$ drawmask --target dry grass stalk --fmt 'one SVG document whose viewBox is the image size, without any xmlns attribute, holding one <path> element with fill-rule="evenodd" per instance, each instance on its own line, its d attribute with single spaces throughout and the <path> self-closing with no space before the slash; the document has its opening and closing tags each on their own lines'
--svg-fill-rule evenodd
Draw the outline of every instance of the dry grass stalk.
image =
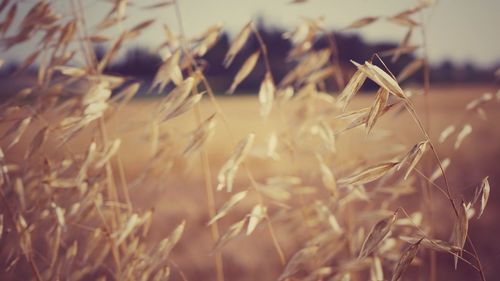
<svg viewBox="0 0 500 281">
<path fill-rule="evenodd" d="M 30 268 L 35 280 L 83 280 L 90 277 L 99 280 L 149 280 L 167 280 L 173 271 L 184 277 L 183 271 L 169 258 L 190 220 L 180 223 L 168 237 L 154 244 L 147 238 L 153 223 L 153 211 L 138 211 L 131 202 L 127 191 L 176 175 L 179 159 L 201 151 L 211 219 L 208 223 L 214 238 L 213 252 L 217 252 L 240 234 L 253 235 L 260 223 L 265 222 L 284 268 L 278 280 L 301 278 L 305 280 L 348 280 L 369 274 L 373 280 L 384 280 L 385 263 L 393 257 L 400 256 L 391 280 L 398 280 L 416 257 L 419 245 L 436 252 L 446 252 L 470 265 L 484 277 L 481 264 L 472 243 L 474 261 L 463 255 L 469 226 L 467 214 L 478 203 L 478 219 L 484 212 L 491 192 L 487 176 L 476 189 L 473 201 L 466 205 L 454 203 L 445 171 L 451 161 L 449 157 L 441 161 L 406 92 L 399 83 L 422 69 L 427 72 L 426 43 L 422 43 L 424 55 L 408 64 L 396 79 L 379 57 L 384 69 L 369 61 L 355 65 L 357 70 L 339 96 L 333 97 L 325 91 L 325 82 L 331 76 L 338 85 L 343 85 L 342 66 L 338 60 L 338 50 L 333 36 L 328 36 L 329 48 L 318 50 L 314 48 L 319 36 L 333 35 L 322 27 L 322 19 L 304 19 L 294 31 L 285 33 L 283 37 L 291 41 L 292 48 L 287 58 L 297 64 L 280 82 L 274 80 L 266 45 L 258 29 L 250 21 L 235 37 L 222 63 L 227 68 L 243 49 L 253 32 L 260 49 L 249 55 L 234 78 L 228 92 L 234 92 L 262 58 L 266 71 L 258 97 L 261 115 L 269 118 L 273 109 L 281 116 L 283 127 L 272 128 L 262 153 L 264 160 L 302 162 L 316 159 L 319 164 L 310 170 L 305 164 L 290 169 L 278 176 L 267 172 L 261 177 L 254 177 L 250 167 L 244 167 L 253 188 L 237 192 L 215 212 L 215 199 L 211 189 L 210 159 L 207 143 L 215 133 L 216 115 L 228 123 L 203 72 L 203 57 L 222 35 L 222 24 L 213 25 L 200 35 L 189 38 L 183 33 L 178 1 L 161 1 L 143 6 L 120 0 L 114 1 L 108 15 L 91 31 L 87 30 L 81 3 L 73 1 L 74 15 L 62 17 L 49 1 L 37 1 L 20 21 L 18 30 L 14 30 L 19 4 L 4 0 L 0 4 L 0 11 L 7 11 L 4 20 L 0 22 L 0 31 L 6 49 L 40 35 L 42 41 L 22 60 L 18 73 L 39 62 L 37 86 L 24 88 L 2 107 L 1 121 L 16 121 L 3 134 L 4 143 L 0 151 L 0 175 L 1 191 L 0 238 L 10 247 L 0 253 L 7 270 L 16 275 Z M 158 49 L 167 53 L 150 86 L 150 91 L 163 92 L 172 81 L 175 87 L 152 111 L 150 120 L 137 125 L 147 127 L 152 155 L 136 180 L 128 182 L 120 158 L 123 153 L 121 137 L 108 135 L 106 125 L 140 90 L 141 82 L 129 83 L 128 78 L 104 73 L 122 48 L 154 26 L 154 20 L 145 20 L 110 37 L 98 33 L 128 24 L 134 9 L 160 9 L 175 5 L 180 25 L 179 35 L 163 24 L 165 37 Z M 378 162 L 392 152 L 366 153 L 358 159 L 341 159 L 342 149 L 337 149 L 337 138 L 342 143 L 349 131 L 364 124 L 370 133 L 381 116 L 397 107 L 408 111 L 425 137 L 397 162 Z M 387 214 L 403 195 L 419 196 L 419 180 L 409 174 L 414 170 L 444 193 L 455 211 L 456 221 L 450 242 L 427 237 L 421 238 L 422 230 L 432 226 L 426 214 L 418 210 L 406 219 L 396 219 L 397 213 Z M 251 149 L 257 134 L 251 133 L 237 145 L 218 173 L 216 189 L 230 191 L 241 188 L 234 180 L 239 167 L 247 157 L 256 156 Z M 411 17 L 430 6 L 430 1 L 421 1 L 417 6 L 388 17 L 389 22 L 408 29 L 398 47 L 383 53 L 397 58 L 416 51 L 421 45 L 409 45 L 415 30 L 423 30 L 423 26 Z M 286 265 L 273 224 L 298 230 L 296 239 L 306 245 L 292 256 Z M 344 112 L 368 77 L 380 87 L 371 106 Z M 182 137 L 170 131 L 169 124 L 174 118 L 194 112 L 199 122 Z M 428 146 L 436 157 L 438 168 L 430 177 L 416 169 Z M 486 117 L 485 105 L 494 100 L 493 94 L 485 94 L 466 105 L 466 110 Z M 252 206 L 234 223 L 219 238 L 217 222 L 222 218 L 228 219 L 242 206 Z M 203 120 L 199 105 L 204 94 L 199 87 L 206 91 L 217 112 Z M 97 62 L 90 45 L 97 42 L 112 42 L 101 61 Z M 368 17 L 354 21 L 347 29 L 358 29 L 375 23 L 382 17 Z M 472 126 L 465 122 L 455 141 L 456 150 L 472 131 Z M 22 160 L 17 164 L 11 148 L 22 143 L 29 144 Z M 78 45 L 87 65 L 68 65 L 75 56 L 74 45 Z M 390 235 L 393 230 L 409 236 L 400 238 L 413 244 L 401 251 L 403 243 Z M 438 142 L 444 143 L 459 125 L 452 125 L 442 132 Z M 74 152 L 68 141 L 74 139 L 84 143 L 80 152 Z M 217 253 L 215 257 L 219 280 L 223 279 L 221 258 Z M 54 154 L 46 148 L 57 139 L 62 146 Z M 81 132 L 93 128 L 100 131 L 87 140 Z M 393 176 L 394 171 L 408 165 L 403 179 Z M 359 219 L 353 218 L 351 210 L 362 202 Z M 52 126 L 51 110 L 58 113 L 57 126 Z M 380 132 L 373 131 L 365 141 L 380 137 Z M 351 175 L 337 180 L 334 175 L 354 171 Z M 441 176 L 445 180 L 446 190 L 436 183 Z M 116 182 L 115 165 L 119 167 L 119 187 Z M 70 86 L 76 83 L 83 85 L 76 90 Z M 321 176 L 309 181 L 308 174 Z M 26 137 L 32 129 L 34 134 L 31 140 Z M 366 233 L 366 224 L 375 225 Z M 51 93 L 46 103 L 45 91 Z M 328 192 L 321 191 L 321 183 Z"/>
</svg>

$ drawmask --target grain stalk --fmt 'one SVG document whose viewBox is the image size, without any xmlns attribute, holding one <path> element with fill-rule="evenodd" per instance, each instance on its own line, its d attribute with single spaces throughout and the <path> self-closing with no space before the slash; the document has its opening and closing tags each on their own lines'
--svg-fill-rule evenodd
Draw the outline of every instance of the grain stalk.
<svg viewBox="0 0 500 281">
<path fill-rule="evenodd" d="M 206 144 L 203 144 L 200 154 L 200 159 L 201 161 L 205 184 L 205 189 L 207 205 L 210 217 L 215 216 L 216 210 L 214 194 L 214 190 L 212 184 L 212 179 L 210 166 L 210 162 L 208 161 L 208 157 Z M 181 45 L 184 50 L 184 52 L 188 57 L 190 61 L 189 70 L 189 74 L 193 74 L 193 66 L 197 71 L 197 66 L 194 59 L 191 56 L 187 47 L 184 35 L 184 30 L 182 17 L 178 0 L 174 0 L 176 17 L 181 35 Z M 216 277 L 218 281 L 224 281 L 223 259 L 221 253 L 216 253 L 214 257 L 216 272 Z M 211 227 L 211 231 L 212 241 L 215 243 L 219 238 L 219 233 L 218 224 L 216 221 Z M 196 118 L 199 126 L 202 122 L 200 110 L 198 104 L 195 109 Z M 192 88 L 196 95 L 197 89 L 196 85 Z M 213 94 L 209 94 L 212 98 Z"/>
</svg>

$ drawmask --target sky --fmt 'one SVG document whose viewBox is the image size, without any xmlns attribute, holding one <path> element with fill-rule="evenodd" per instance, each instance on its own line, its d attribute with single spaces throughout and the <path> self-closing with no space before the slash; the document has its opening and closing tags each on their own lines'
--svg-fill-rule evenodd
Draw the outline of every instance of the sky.
<svg viewBox="0 0 500 281">
<path fill-rule="evenodd" d="M 291 29 L 301 23 L 301 18 L 324 18 L 324 27 L 333 30 L 341 30 L 357 19 L 369 16 L 387 17 L 414 6 L 418 1 L 396 0 L 311 0 L 301 4 L 289 4 L 290 0 L 179 0 L 185 35 L 190 36 L 199 34 L 215 23 L 223 23 L 225 30 L 233 35 L 251 19 L 262 17 L 266 26 L 275 26 L 286 29 Z M 427 32 L 428 55 L 431 63 L 439 63 L 445 60 L 451 60 L 456 63 L 472 62 L 484 66 L 491 66 L 500 63 L 500 0 L 439 0 L 423 17 Z M 168 24 L 173 31 L 179 30 L 174 8 L 169 6 L 153 11 L 140 9 L 140 7 L 160 2 L 158 0 L 136 0 L 127 10 L 128 16 L 125 27 L 134 25 L 148 19 L 156 19 L 155 26 L 143 34 L 134 46 L 152 47 L 160 45 L 163 39 L 161 24 Z M 382 20 L 356 31 L 360 33 L 367 42 L 387 41 L 399 42 L 406 32 L 405 28 L 388 23 Z M 81 0 L 90 30 L 98 23 L 113 6 L 104 0 Z M 7 60 L 11 59 L 20 60 L 35 49 L 32 43 L 27 43 L 6 52 L 0 52 L 0 58 Z M 55 0 L 51 1 L 58 10 L 67 15 L 71 13 L 70 0 Z M 21 12 L 25 13 L 33 1 L 24 1 L 19 3 Z M 118 30 L 107 30 L 107 35 L 118 36 Z M 414 43 L 421 42 L 418 31 Z M 6 17 L 4 12 L 0 18 Z M 420 15 L 414 18 L 420 20 Z"/>
</svg>

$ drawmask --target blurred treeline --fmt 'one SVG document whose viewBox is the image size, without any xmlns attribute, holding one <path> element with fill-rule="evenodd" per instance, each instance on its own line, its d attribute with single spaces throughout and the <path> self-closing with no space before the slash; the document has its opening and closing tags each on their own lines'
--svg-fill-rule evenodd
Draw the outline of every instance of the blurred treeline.
<svg viewBox="0 0 500 281">
<path fill-rule="evenodd" d="M 253 52 L 259 49 L 258 41 L 252 37 L 228 69 L 224 68 L 222 62 L 231 42 L 227 33 L 222 33 L 217 42 L 202 58 L 203 62 L 202 66 L 216 93 L 224 93 L 229 87 L 233 78 L 246 58 Z M 145 89 L 152 80 L 162 62 L 160 55 L 147 47 L 136 46 L 127 49 L 124 54 L 104 71 L 110 74 L 121 75 L 146 82 Z M 368 60 L 376 53 L 382 54 L 386 51 L 399 47 L 397 42 L 366 43 L 361 36 L 354 34 L 333 34 L 338 50 L 338 58 L 346 81 L 354 71 L 354 67 L 349 60 L 360 62 Z M 482 67 L 469 63 L 458 65 L 448 59 L 438 64 L 430 66 L 431 80 L 432 84 L 462 84 L 471 83 L 480 84 L 491 83 L 495 81 L 494 74 L 496 67 Z M 275 27 L 269 28 L 259 23 L 259 31 L 268 48 L 270 64 L 277 84 L 297 63 L 286 58 L 292 46 L 288 40 L 284 39 L 282 35 L 285 31 Z M 264 76 L 264 68 L 263 61 L 259 60 L 257 66 L 238 88 L 238 93 L 251 93 L 257 91 Z M 393 64 L 389 56 L 383 59 L 393 73 L 397 75 L 405 66 L 415 59 L 414 55 L 404 54 Z M 319 37 L 312 48 L 318 50 L 330 47 L 326 37 Z M 423 81 L 423 70 L 418 72 L 404 82 L 406 83 L 419 83 Z M 11 63 L 3 67 L 1 75 L 8 75 L 16 70 L 16 65 Z M 103 45 L 95 45 L 95 52 L 98 59 L 104 55 L 107 47 Z M 339 88 L 330 78 L 325 85 L 328 90 L 335 91 Z M 364 90 L 371 90 L 372 84 L 367 83 Z"/>
</svg>

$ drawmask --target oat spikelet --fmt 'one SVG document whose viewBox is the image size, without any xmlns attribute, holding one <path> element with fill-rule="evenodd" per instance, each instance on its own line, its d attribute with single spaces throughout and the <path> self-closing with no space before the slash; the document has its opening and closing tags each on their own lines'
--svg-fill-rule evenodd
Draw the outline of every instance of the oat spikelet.
<svg viewBox="0 0 500 281">
<path fill-rule="evenodd" d="M 358 184 L 358 185 L 367 183 L 375 180 L 383 176 L 389 172 L 392 168 L 396 166 L 400 162 L 384 162 L 386 163 L 381 163 L 370 167 L 360 172 L 354 174 L 348 177 L 340 179 L 338 182 L 341 185 L 353 185 Z"/>
<path fill-rule="evenodd" d="M 76 67 L 64 66 L 57 66 L 52 69 L 59 71 L 61 74 L 72 77 L 77 78 L 81 77 L 87 74 L 87 71 L 81 68 Z"/>
<path fill-rule="evenodd" d="M 233 94 L 237 86 L 248 76 L 255 66 L 258 60 L 260 55 L 260 51 L 256 51 L 246 59 L 246 60 L 236 75 L 228 91 L 228 93 Z"/>
<path fill-rule="evenodd" d="M 207 223 L 207 225 L 211 225 L 212 224 L 226 215 L 232 208 L 246 197 L 248 193 L 248 191 L 243 191 L 235 194 L 218 210 L 216 215 Z"/>
<path fill-rule="evenodd" d="M 111 61 L 118 53 L 126 38 L 127 33 L 125 32 L 118 37 L 110 49 L 106 52 L 104 56 L 98 64 L 98 71 L 101 72 L 106 68 Z"/>
<path fill-rule="evenodd" d="M 36 60 L 40 54 L 41 52 L 41 50 L 39 50 L 34 52 L 25 59 L 16 70 L 14 74 L 18 74 L 24 71 L 30 67 Z"/>
<path fill-rule="evenodd" d="M 117 153 L 121 145 L 121 139 L 117 139 L 112 142 L 112 143 L 107 149 L 104 154 L 101 158 L 95 165 L 96 168 L 99 169 L 101 168 L 110 161 L 113 156 Z"/>
<path fill-rule="evenodd" d="M 384 280 L 384 275 L 383 271 L 382 264 L 379 257 L 378 256 L 374 256 L 373 259 L 372 264 L 370 267 L 370 281 L 379 281 Z"/>
<path fill-rule="evenodd" d="M 331 195 L 335 196 L 337 193 L 337 184 L 335 178 L 335 177 L 328 166 L 325 162 L 323 158 L 320 154 L 317 154 L 316 157 L 318 160 L 320 168 L 322 182 L 325 187 L 330 193 Z"/>
<path fill-rule="evenodd" d="M 173 90 L 169 94 L 160 104 L 158 110 L 157 115 L 162 117 L 162 121 L 165 121 L 176 116 L 189 109 L 186 103 L 190 104 L 194 104 L 201 99 L 201 93 L 192 100 L 186 100 L 195 85 L 195 81 L 193 77 L 189 77 L 181 83 Z"/>
<path fill-rule="evenodd" d="M 472 130 L 472 126 L 469 124 L 465 124 L 462 129 L 457 136 L 456 140 L 454 144 L 454 149 L 458 149 L 466 137 L 471 134 Z"/>
<path fill-rule="evenodd" d="M 76 34 L 77 28 L 77 22 L 76 20 L 72 20 L 66 24 L 61 31 L 59 42 L 58 41 L 57 45 L 69 44 L 74 38 Z"/>
<path fill-rule="evenodd" d="M 154 10 L 158 8 L 161 8 L 169 6 L 174 4 L 176 2 L 172 0 L 167 0 L 165 1 L 161 1 L 155 4 L 148 5 L 141 7 L 142 9 L 149 10 Z"/>
<path fill-rule="evenodd" d="M 25 159 L 29 158 L 33 155 L 41 148 L 48 138 L 49 128 L 50 127 L 46 126 L 38 131 L 36 135 L 34 137 L 25 155 Z"/>
<path fill-rule="evenodd" d="M 90 35 L 92 36 L 85 37 L 84 40 L 87 40 L 91 42 L 92 43 L 99 44 L 107 42 L 111 40 L 111 38 L 107 36 L 101 35 Z"/>
<path fill-rule="evenodd" d="M 397 211 L 393 215 L 384 219 L 379 221 L 371 230 L 364 241 L 359 254 L 358 259 L 366 257 L 372 253 L 377 247 L 385 238 L 389 233 L 397 217 Z"/>
<path fill-rule="evenodd" d="M 183 233 L 186 225 L 186 221 L 182 221 L 171 233 L 167 239 L 163 240 L 159 247 L 166 257 L 168 255 L 174 247 L 180 240 Z"/>
<path fill-rule="evenodd" d="M 179 36 L 174 35 L 174 34 L 168 26 L 169 25 L 164 24 L 163 26 L 164 34 L 166 38 L 164 45 L 169 47 L 171 49 L 178 49 L 180 45 L 180 41 L 178 37 Z"/>
<path fill-rule="evenodd" d="M 260 86 L 259 95 L 260 111 L 260 115 L 263 117 L 268 117 L 272 109 L 274 98 L 275 93 L 276 89 L 271 75 L 270 73 L 266 73 L 265 77 Z"/>
<path fill-rule="evenodd" d="M 0 25 L 0 34 L 3 36 L 5 36 L 15 17 L 17 12 L 17 3 L 13 4 L 15 5 L 12 5 L 4 21 Z"/>
<path fill-rule="evenodd" d="M 466 110 L 470 111 L 477 108 L 481 105 L 493 99 L 493 95 L 490 93 L 486 93 L 482 95 L 478 98 L 473 100 L 466 105 Z"/>
<path fill-rule="evenodd" d="M 385 108 L 389 97 L 389 93 L 386 89 L 380 88 L 378 92 L 377 91 L 376 99 L 374 103 L 370 109 L 370 111 L 368 114 L 368 118 L 366 122 L 367 132 L 369 133 L 375 124 L 379 116 L 382 115 L 383 111 Z"/>
<path fill-rule="evenodd" d="M 251 148 L 255 138 L 255 134 L 251 133 L 246 138 L 239 142 L 229 159 L 225 163 L 221 168 L 217 177 L 218 183 L 217 190 L 219 191 L 226 187 L 228 192 L 232 191 L 233 184 L 235 176 L 240 164 L 241 164 L 247 155 Z"/>
<path fill-rule="evenodd" d="M 361 65 L 353 61 L 350 61 L 360 70 L 368 76 L 368 78 L 380 86 L 384 88 L 397 97 L 406 100 L 407 98 L 403 91 L 399 85 L 396 80 L 384 71 L 379 67 L 367 61 L 366 61 L 364 65 Z"/>
<path fill-rule="evenodd" d="M 466 242 L 468 230 L 467 208 L 464 202 L 458 205 L 458 215 L 456 218 L 453 230 L 452 237 L 452 244 L 459 249 L 458 251 L 458 255 L 461 256 L 464 247 Z M 456 255 L 454 258 L 454 263 L 455 269 L 457 268 L 458 258 Z"/>
<path fill-rule="evenodd" d="M 138 24 L 130 29 L 126 34 L 126 38 L 127 40 L 135 38 L 139 36 L 142 31 L 152 25 L 155 21 L 154 19 L 149 19 L 151 20 L 146 20 Z"/>
<path fill-rule="evenodd" d="M 418 143 L 417 143 L 407 154 L 400 162 L 397 167 L 397 170 L 400 170 L 402 166 L 409 162 L 409 166 L 404 176 L 404 180 L 406 180 L 410 173 L 415 167 L 423 155 L 426 149 L 428 142 L 429 141 L 423 141 Z"/>
<path fill-rule="evenodd" d="M 116 111 L 117 110 L 119 110 L 133 98 L 138 92 L 140 88 L 140 83 L 133 83 L 128 86 L 119 92 L 115 95 L 112 96 L 110 100 L 111 103 L 118 103 Z"/>
<path fill-rule="evenodd" d="M 230 66 L 235 57 L 245 44 L 251 33 L 253 23 L 251 21 L 244 26 L 244 27 L 236 37 L 230 46 L 228 51 L 224 58 L 223 65 L 227 68 Z"/>
<path fill-rule="evenodd" d="M 161 93 L 169 82 L 173 80 L 177 83 L 179 79 L 182 80 L 182 74 L 180 74 L 180 70 L 178 66 L 181 54 L 181 50 L 177 50 L 162 63 L 155 76 L 151 85 L 150 91 L 158 87 L 158 92 Z"/>
<path fill-rule="evenodd" d="M 7 150 L 19 142 L 22 136 L 28 127 L 31 123 L 32 119 L 31 116 L 29 116 L 17 122 L 10 128 L 4 134 L 1 138 L 4 138 L 12 134 L 12 138 L 7 146 Z"/>
<path fill-rule="evenodd" d="M 440 143 L 444 143 L 449 136 L 455 131 L 455 127 L 454 125 L 450 125 L 446 127 L 441 133 L 438 140 Z"/>
<path fill-rule="evenodd" d="M 355 29 L 363 27 L 373 23 L 378 20 L 378 17 L 367 17 L 357 20 L 345 28 L 347 29 Z"/>
<path fill-rule="evenodd" d="M 200 102 L 205 93 L 206 92 L 201 92 L 203 93 L 196 94 L 189 97 L 180 104 L 179 106 L 167 111 L 166 115 L 164 116 L 162 120 L 163 122 L 176 117 L 186 112 L 191 109 L 197 104 Z"/>
<path fill-rule="evenodd" d="M 240 234 L 247 220 L 247 218 L 246 217 L 241 220 L 237 222 L 230 226 L 228 230 L 221 236 L 215 244 L 213 249 L 212 252 L 217 252 L 225 245 L 231 240 Z"/>
<path fill-rule="evenodd" d="M 295 253 L 289 261 L 286 266 L 283 272 L 278 279 L 278 281 L 282 281 L 285 280 L 290 277 L 296 273 L 300 270 L 304 263 L 311 259 L 315 256 L 319 249 L 319 247 L 314 245 L 315 246 L 310 246 L 302 249 Z"/>
<path fill-rule="evenodd" d="M 395 267 L 391 281 L 398 281 L 402 276 L 417 254 L 419 246 L 422 240 L 421 238 L 420 240 L 413 244 L 408 247 L 403 253 L 400 258 L 396 267 Z"/>
<path fill-rule="evenodd" d="M 408 17 L 407 16 L 397 15 L 398 16 L 391 17 L 390 16 L 389 21 L 396 24 L 401 26 L 413 28 L 419 25 L 419 23 Z"/>
<path fill-rule="evenodd" d="M 401 55 L 404 54 L 403 50 L 409 47 L 409 43 L 413 33 L 413 29 L 414 28 L 410 27 L 404 37 L 400 43 L 398 47 L 392 50 L 392 55 L 391 62 L 394 63 L 398 60 Z M 413 50 L 409 51 L 411 52 L 415 51 Z M 391 54 L 386 54 L 389 55 Z"/>
<path fill-rule="evenodd" d="M 438 240 L 440 239 L 419 238 L 400 236 L 400 239 L 413 244 L 418 243 L 416 242 L 421 241 L 420 244 L 425 248 L 439 252 L 449 253 L 453 254 L 459 250 L 457 247 L 446 241 Z"/>
<path fill-rule="evenodd" d="M 440 167 L 438 166 L 434 171 L 430 178 L 429 177 L 430 182 L 434 182 L 437 179 L 442 176 L 442 172 Z M 441 161 L 441 165 L 444 171 L 447 169 L 451 162 L 452 161 L 448 158 L 445 158 L 445 159 Z"/>
<path fill-rule="evenodd" d="M 474 205 L 480 197 L 481 198 L 481 202 L 480 209 L 479 213 L 477 217 L 479 219 L 483 213 L 488 201 L 490 192 L 490 185 L 488 179 L 488 177 L 484 177 L 482 181 L 480 186 L 476 190 L 473 202 Z"/>
<path fill-rule="evenodd" d="M 352 98 L 359 90 L 365 81 L 367 76 L 364 72 L 358 70 L 355 73 L 339 96 L 338 99 L 339 104 L 342 108 L 342 110 L 346 110 L 345 109 Z"/>
<path fill-rule="evenodd" d="M 425 64 L 425 60 L 423 59 L 416 59 L 409 64 L 404 67 L 401 71 L 397 77 L 397 80 L 400 82 L 405 80 L 422 68 Z"/>
<path fill-rule="evenodd" d="M 264 218 L 266 214 L 267 211 L 267 207 L 261 204 L 257 204 L 259 205 L 254 206 L 249 216 L 249 221 L 247 227 L 246 236 L 251 235 L 258 225 Z"/>
<path fill-rule="evenodd" d="M 198 44 L 194 50 L 192 51 L 198 56 L 204 56 L 207 52 L 208 50 L 214 46 L 218 39 L 222 28 L 222 25 L 223 24 L 219 23 L 215 25 L 210 27 L 206 32 L 204 32 L 199 40 Z"/>
<path fill-rule="evenodd" d="M 200 147 L 212 138 L 216 124 L 215 114 L 213 114 L 202 123 L 191 135 L 190 141 L 184 150 L 183 155 L 187 155 L 199 150 Z"/>
</svg>

